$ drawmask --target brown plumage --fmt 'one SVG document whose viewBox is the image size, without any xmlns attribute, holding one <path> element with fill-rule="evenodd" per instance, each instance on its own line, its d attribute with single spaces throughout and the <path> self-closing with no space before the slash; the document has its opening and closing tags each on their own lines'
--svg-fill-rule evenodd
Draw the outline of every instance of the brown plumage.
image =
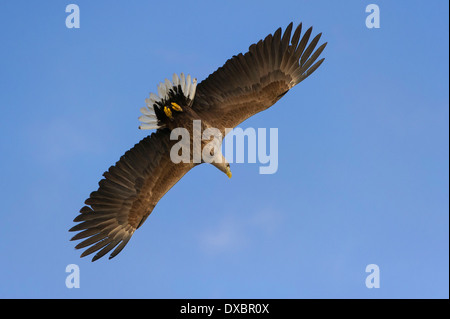
<svg viewBox="0 0 450 319">
<path fill-rule="evenodd" d="M 166 81 L 166 85 L 160 93 L 159 100 L 150 99 L 149 109 L 143 110 L 145 120 L 158 128 L 156 132 L 145 138 L 124 154 L 116 164 L 110 167 L 99 184 L 98 190 L 91 193 L 80 213 L 73 221 L 79 223 L 69 230 L 78 232 L 71 240 L 82 240 L 75 248 L 86 248 L 81 257 L 94 253 L 93 262 L 113 250 L 109 258 L 116 256 L 126 245 L 134 233 L 148 217 L 160 199 L 192 168 L 199 163 L 192 162 L 175 164 L 170 157 L 170 150 L 177 141 L 170 141 L 170 132 L 175 128 L 182 127 L 193 133 L 193 120 L 201 120 L 202 130 L 208 127 L 218 128 L 225 137 L 225 128 L 234 128 L 248 118 L 270 107 L 276 102 L 290 89 L 310 75 L 321 65 L 324 59 L 315 62 L 327 44 L 325 43 L 316 49 L 321 33 L 308 42 L 313 31 L 310 27 L 301 38 L 302 25 L 297 26 L 291 38 L 292 22 L 282 35 L 281 28 L 257 43 L 250 46 L 249 52 L 232 57 L 224 65 L 201 82 L 195 90 L 196 79 L 191 85 L 190 77 L 186 80 L 174 76 L 174 82 Z M 229 164 L 223 159 L 223 163 L 213 164 L 218 168 L 230 176 Z M 189 147 L 193 148 L 192 133 Z"/>
</svg>

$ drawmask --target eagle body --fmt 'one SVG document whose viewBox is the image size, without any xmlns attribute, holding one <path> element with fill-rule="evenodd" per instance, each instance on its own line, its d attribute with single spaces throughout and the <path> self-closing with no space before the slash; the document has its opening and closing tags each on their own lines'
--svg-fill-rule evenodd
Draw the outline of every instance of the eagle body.
<svg viewBox="0 0 450 319">
<path fill-rule="evenodd" d="M 313 28 L 309 28 L 302 36 L 302 24 L 298 25 L 294 31 L 292 22 L 283 33 L 280 28 L 262 40 L 250 46 L 247 53 L 234 56 L 218 69 L 197 85 L 197 80 L 189 75 L 174 74 L 171 81 L 167 79 L 157 87 L 158 94 L 152 93 L 145 101 L 147 106 L 140 109 L 143 115 L 138 119 L 142 122 L 139 129 L 157 130 L 143 139 L 121 157 L 119 161 L 105 172 L 97 190 L 91 193 L 80 213 L 74 220 L 77 224 L 69 230 L 77 233 L 71 240 L 83 240 L 75 246 L 78 249 L 86 248 L 80 257 L 95 253 L 92 262 L 112 251 L 109 258 L 113 258 L 126 246 L 133 234 L 143 223 L 151 213 L 161 198 L 188 172 L 195 166 L 203 162 L 195 159 L 196 137 L 209 128 L 215 129 L 221 134 L 202 139 L 198 151 L 202 152 L 216 138 L 220 144 L 228 129 L 232 129 L 248 118 L 272 106 L 292 88 L 313 73 L 325 59 L 317 60 L 327 43 L 317 46 L 321 36 L 320 33 L 309 42 Z M 219 150 L 207 148 L 207 152 L 214 159 L 210 163 L 231 177 L 230 166 Z M 192 156 L 182 162 L 173 160 L 173 153 L 177 148 L 184 150 L 188 149 Z M 178 141 L 170 136 L 182 129 L 190 134 L 188 139 Z"/>
</svg>

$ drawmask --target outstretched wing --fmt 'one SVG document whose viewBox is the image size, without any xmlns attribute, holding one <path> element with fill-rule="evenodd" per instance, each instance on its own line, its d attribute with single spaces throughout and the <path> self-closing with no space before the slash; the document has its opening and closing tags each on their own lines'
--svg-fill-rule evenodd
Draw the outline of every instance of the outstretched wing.
<svg viewBox="0 0 450 319">
<path fill-rule="evenodd" d="M 324 49 L 327 43 L 323 44 L 315 50 L 321 36 L 320 33 L 308 44 L 312 31 L 312 27 L 308 29 L 300 40 L 302 24 L 298 26 L 291 38 L 292 25 L 292 22 L 286 29 L 283 35 L 280 27 L 273 35 L 269 35 L 264 39 L 249 47 L 249 52 L 235 56 L 227 61 L 223 66 L 209 76 L 205 80 L 198 84 L 193 107 L 202 119 L 207 119 L 211 125 L 223 131 L 226 128 L 233 128 L 251 116 L 268 108 L 281 98 L 287 91 L 313 73 L 322 63 L 324 59 L 315 62 Z"/>
<path fill-rule="evenodd" d="M 174 164 L 170 158 L 170 149 L 171 145 L 170 134 L 167 130 L 160 130 L 145 138 L 124 154 L 116 164 L 110 167 L 108 171 L 103 174 L 105 178 L 100 181 L 98 190 L 91 193 L 80 213 L 73 222 L 81 222 L 69 230 L 71 231 L 80 231 L 71 240 L 85 239 L 76 246 L 77 249 L 89 247 L 82 253 L 81 257 L 97 252 L 92 261 L 97 260 L 115 248 L 109 258 L 115 257 L 127 244 L 136 229 L 140 227 L 162 196 L 186 174 L 194 166 L 189 163 Z"/>
</svg>

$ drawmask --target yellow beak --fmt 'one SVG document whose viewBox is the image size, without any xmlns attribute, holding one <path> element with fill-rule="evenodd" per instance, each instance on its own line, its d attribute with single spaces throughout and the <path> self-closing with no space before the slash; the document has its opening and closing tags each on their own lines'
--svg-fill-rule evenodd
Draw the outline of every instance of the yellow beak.
<svg viewBox="0 0 450 319">
<path fill-rule="evenodd" d="M 226 175 L 227 175 L 229 179 L 230 177 L 231 179 L 232 175 L 230 168 L 227 168 Z"/>
</svg>

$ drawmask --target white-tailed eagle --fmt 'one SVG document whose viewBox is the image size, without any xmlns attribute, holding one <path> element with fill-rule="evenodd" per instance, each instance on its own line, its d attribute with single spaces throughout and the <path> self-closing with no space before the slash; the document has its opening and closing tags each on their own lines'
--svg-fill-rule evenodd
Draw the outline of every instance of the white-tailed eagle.
<svg viewBox="0 0 450 319">
<path fill-rule="evenodd" d="M 247 53 L 234 56 L 221 67 L 197 85 L 197 81 L 189 76 L 174 75 L 172 81 L 166 80 L 158 86 L 158 95 L 152 93 L 141 110 L 143 114 L 139 119 L 142 123 L 139 129 L 156 129 L 156 131 L 143 139 L 121 157 L 119 161 L 103 174 L 104 178 L 100 181 L 98 190 L 91 193 L 80 213 L 74 220 L 77 224 L 69 230 L 78 232 L 71 240 L 83 240 L 75 247 L 79 249 L 86 248 L 80 257 L 96 252 L 92 260 L 96 260 L 113 250 L 108 258 L 113 258 L 126 246 L 133 234 L 143 223 L 163 196 L 191 169 L 199 163 L 192 160 L 176 163 L 170 157 L 171 148 L 178 141 L 170 140 L 170 132 L 176 128 L 184 128 L 191 132 L 194 130 L 193 120 L 201 120 L 201 129 L 216 128 L 221 131 L 224 138 L 226 128 L 233 128 L 253 115 L 269 108 L 293 87 L 312 74 L 322 63 L 324 59 L 317 60 L 327 44 L 325 43 L 317 47 L 321 34 L 316 35 L 309 43 L 312 31 L 310 27 L 301 37 L 302 23 L 297 27 L 291 36 L 293 25 L 291 22 L 283 33 L 280 28 L 257 43 L 250 46 Z M 231 178 L 230 165 L 219 152 L 211 155 L 220 159 L 211 163 Z M 192 147 L 192 141 L 188 147 Z"/>
</svg>

